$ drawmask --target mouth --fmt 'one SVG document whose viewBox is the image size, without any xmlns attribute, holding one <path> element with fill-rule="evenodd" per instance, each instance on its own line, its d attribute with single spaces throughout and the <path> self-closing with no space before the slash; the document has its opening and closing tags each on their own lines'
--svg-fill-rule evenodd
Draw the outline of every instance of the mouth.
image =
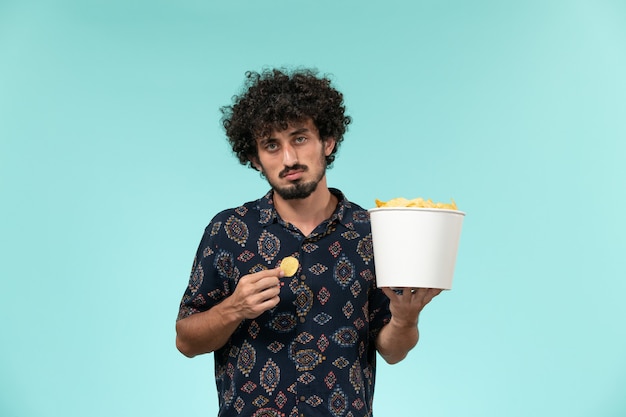
<svg viewBox="0 0 626 417">
<path fill-rule="evenodd" d="M 293 171 L 289 171 L 282 175 L 282 178 L 291 181 L 299 180 L 302 176 L 303 175 L 303 171 L 297 170 Z"/>
<path fill-rule="evenodd" d="M 289 181 L 295 181 L 301 179 L 304 174 L 306 170 L 306 168 L 301 166 L 295 166 L 288 169 L 286 169 L 282 171 L 279 175 L 279 177 L 285 179 Z"/>
</svg>

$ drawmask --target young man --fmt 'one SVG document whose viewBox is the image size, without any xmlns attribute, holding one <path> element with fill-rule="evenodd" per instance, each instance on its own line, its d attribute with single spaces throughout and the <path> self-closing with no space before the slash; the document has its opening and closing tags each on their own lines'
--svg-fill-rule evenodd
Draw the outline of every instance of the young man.
<svg viewBox="0 0 626 417">
<path fill-rule="evenodd" d="M 260 73 L 247 72 L 246 90 L 231 105 L 223 108 L 223 124 L 232 147 L 241 162 L 261 172 L 272 188 L 264 197 L 217 214 L 206 228 L 195 258 L 188 287 L 183 296 L 176 327 L 178 350 L 189 357 L 214 351 L 216 381 L 220 405 L 219 416 L 271 417 L 328 416 L 372 416 L 377 351 L 389 364 L 401 361 L 418 341 L 418 315 L 426 304 L 442 290 L 432 289 L 378 289 L 375 284 L 371 231 L 367 211 L 346 199 L 340 191 L 328 187 L 325 171 L 331 165 L 351 118 L 344 115 L 343 95 L 332 87 L 329 80 L 310 70 L 285 71 L 270 70 Z M 293 277 L 286 277 L 278 266 L 286 255 L 299 259 L 299 269 Z"/>
</svg>

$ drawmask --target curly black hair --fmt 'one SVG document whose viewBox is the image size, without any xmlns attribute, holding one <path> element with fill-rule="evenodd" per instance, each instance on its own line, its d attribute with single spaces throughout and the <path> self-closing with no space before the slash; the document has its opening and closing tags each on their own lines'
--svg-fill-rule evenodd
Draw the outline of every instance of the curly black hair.
<svg viewBox="0 0 626 417">
<path fill-rule="evenodd" d="M 233 105 L 221 107 L 222 117 L 221 121 L 233 151 L 242 165 L 247 165 L 254 169 L 250 161 L 258 156 L 256 139 L 270 135 L 272 131 L 286 129 L 289 123 L 311 119 L 318 130 L 321 139 L 335 138 L 336 144 L 333 152 L 326 158 L 327 166 L 330 167 L 348 126 L 351 122 L 351 117 L 345 115 L 345 107 L 342 94 L 333 87 L 328 76 L 318 77 L 318 71 L 314 69 L 296 69 L 291 71 L 284 69 L 266 69 L 259 73 L 250 70 L 246 73 L 243 94 L 233 97 Z"/>
</svg>

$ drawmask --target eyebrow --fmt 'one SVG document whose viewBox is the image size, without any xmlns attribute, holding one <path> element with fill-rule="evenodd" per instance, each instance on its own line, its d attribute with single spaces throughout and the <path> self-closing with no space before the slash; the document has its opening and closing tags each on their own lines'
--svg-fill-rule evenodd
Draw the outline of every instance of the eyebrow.
<svg viewBox="0 0 626 417">
<path fill-rule="evenodd" d="M 302 133 L 309 132 L 309 129 L 305 127 L 302 127 L 295 130 L 288 134 L 291 136 L 297 135 Z"/>
<path fill-rule="evenodd" d="M 301 127 L 296 129 L 289 133 L 289 137 L 290 135 L 292 137 L 303 133 L 310 132 L 310 131 L 311 130 L 306 127 Z M 272 141 L 276 141 L 278 139 L 270 136 L 269 137 L 258 139 L 259 144 L 264 144 Z"/>
</svg>

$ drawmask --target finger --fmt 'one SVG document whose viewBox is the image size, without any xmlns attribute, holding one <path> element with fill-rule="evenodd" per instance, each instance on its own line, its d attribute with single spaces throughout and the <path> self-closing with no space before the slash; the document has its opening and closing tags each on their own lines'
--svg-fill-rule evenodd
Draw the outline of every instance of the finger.
<svg viewBox="0 0 626 417">
<path fill-rule="evenodd" d="M 430 299 L 434 298 L 434 297 L 442 292 L 442 289 L 434 288 L 427 288 L 425 292 L 425 297 L 429 298 Z"/>
<path fill-rule="evenodd" d="M 273 308 L 280 302 L 279 296 L 274 296 L 274 297 L 260 301 L 250 305 L 247 310 L 248 312 L 246 316 L 247 318 L 251 319 L 255 318 L 259 316 L 264 312 Z"/>
<path fill-rule="evenodd" d="M 258 301 L 256 302 L 263 302 L 278 296 L 280 293 L 280 287 L 279 285 L 275 285 L 270 287 L 266 288 L 258 293 L 257 296 Z"/>
<path fill-rule="evenodd" d="M 431 301 L 432 301 L 433 298 L 440 294 L 443 290 L 441 289 L 431 288 L 426 297 L 427 303 Z"/>
<path fill-rule="evenodd" d="M 443 289 L 433 288 L 432 287 L 430 294 L 431 292 L 432 298 L 433 298 L 443 292 Z"/>
<path fill-rule="evenodd" d="M 416 294 L 420 302 L 424 305 L 428 304 L 433 298 L 442 292 L 442 289 L 430 288 L 419 288 Z"/>
<path fill-rule="evenodd" d="M 251 274 L 245 275 L 239 279 L 238 285 L 242 285 L 247 286 L 249 285 L 257 287 L 259 286 L 259 283 L 262 288 L 263 286 L 262 282 L 268 278 L 274 278 L 277 280 L 285 275 L 278 267 L 273 269 L 265 270 L 261 271 Z"/>
<path fill-rule="evenodd" d="M 418 294 L 419 288 L 407 287 L 405 288 L 403 288 L 403 294 L 412 298 L 416 295 Z"/>
<path fill-rule="evenodd" d="M 398 297 L 398 295 L 395 288 L 386 287 L 382 287 L 384 288 L 381 288 L 384 293 L 390 300 L 397 301 Z"/>
<path fill-rule="evenodd" d="M 253 292 L 246 296 L 246 303 L 251 306 L 257 306 L 254 308 L 259 308 L 258 306 L 262 305 L 268 301 L 278 297 L 280 293 L 280 286 L 276 285 L 264 289 L 259 291 Z"/>
<path fill-rule="evenodd" d="M 411 290 L 413 290 L 409 287 L 391 287 L 391 289 L 397 296 L 401 296 L 408 295 L 412 293 Z"/>
<path fill-rule="evenodd" d="M 278 267 L 261 271 L 251 275 L 255 275 L 258 279 L 262 279 L 268 277 L 284 277 L 284 271 Z"/>
<path fill-rule="evenodd" d="M 267 289 L 278 288 L 280 287 L 280 280 L 278 277 L 274 276 L 269 276 L 271 277 L 265 277 L 256 282 L 254 285 L 256 292 L 261 292 L 267 290 Z"/>
<path fill-rule="evenodd" d="M 279 296 L 275 296 L 273 297 L 268 299 L 258 304 L 258 309 L 261 311 L 266 311 L 271 309 L 275 307 L 280 301 L 280 300 Z"/>
<path fill-rule="evenodd" d="M 277 294 L 280 290 L 280 280 L 275 276 L 261 278 L 255 282 L 253 277 L 250 281 L 242 280 L 241 279 L 235 289 L 235 294 L 237 294 L 240 299 L 249 299 L 252 304 L 257 303 L 270 297 L 260 295 L 265 291 L 273 289 Z"/>
</svg>

